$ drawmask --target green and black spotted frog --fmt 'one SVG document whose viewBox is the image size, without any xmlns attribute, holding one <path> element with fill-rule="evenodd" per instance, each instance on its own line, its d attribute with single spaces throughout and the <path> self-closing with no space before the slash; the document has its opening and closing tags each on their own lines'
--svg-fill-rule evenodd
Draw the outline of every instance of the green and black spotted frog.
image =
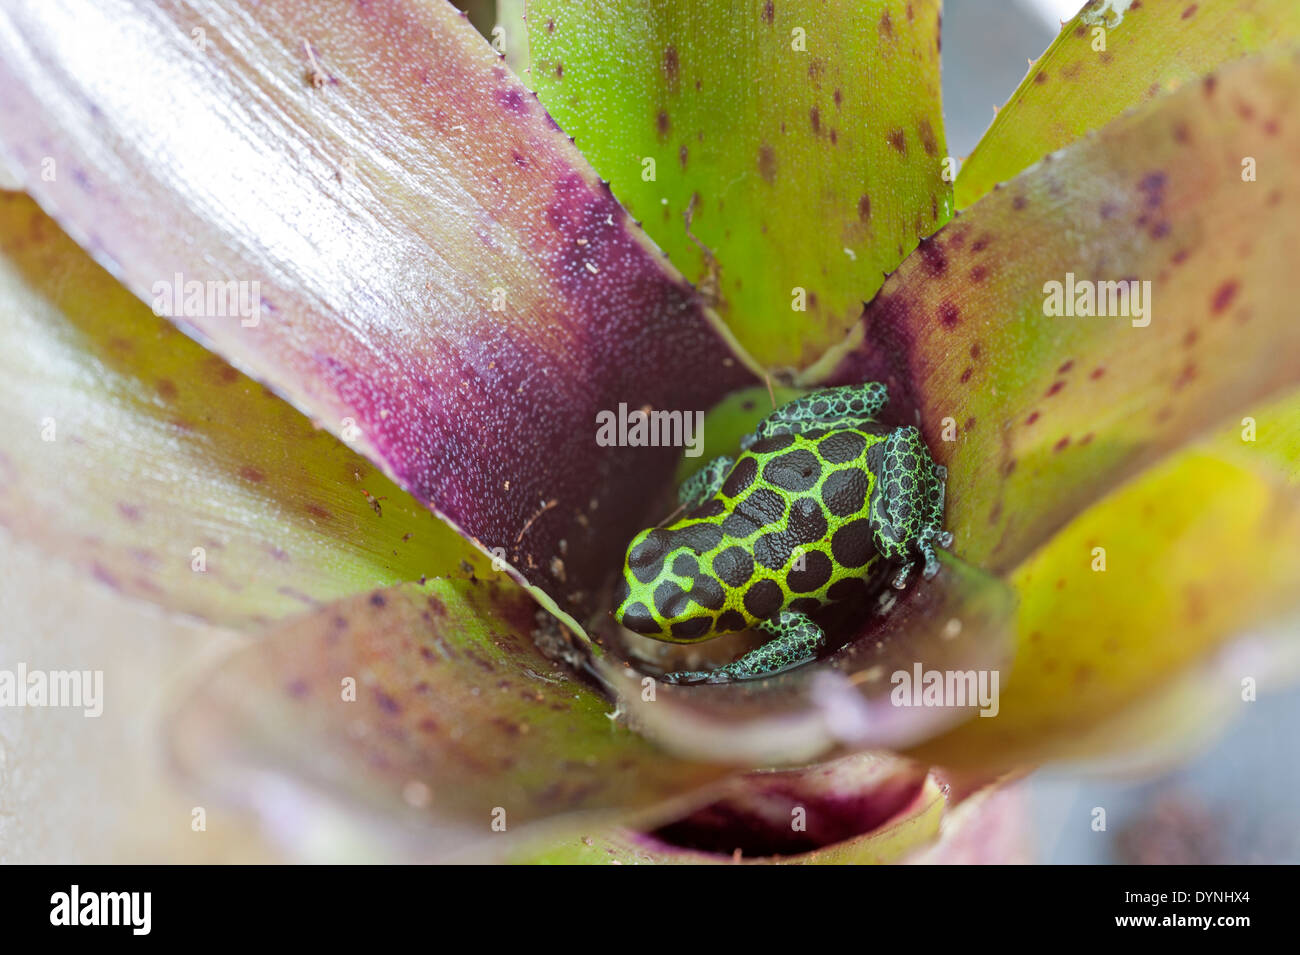
<svg viewBox="0 0 1300 955">
<path fill-rule="evenodd" d="M 894 571 L 892 585 L 902 590 L 919 563 L 923 577 L 930 578 L 940 569 L 935 548 L 951 546 L 951 535 L 942 530 L 946 469 L 934 463 L 916 427 L 885 427 L 875 420 L 889 399 L 884 385 L 875 382 L 811 392 L 775 410 L 741 441 L 740 456 L 716 458 L 680 485 L 679 500 L 688 513 L 672 525 L 642 530 L 628 546 L 622 577 L 616 589 L 614 617 L 630 630 L 672 643 L 699 643 L 724 633 L 756 628 L 772 639 L 728 664 L 710 671 L 678 671 L 662 677 L 672 683 L 721 682 L 766 677 L 810 661 L 826 646 L 826 635 L 808 613 L 865 591 L 865 584 L 886 560 Z"/>
</svg>

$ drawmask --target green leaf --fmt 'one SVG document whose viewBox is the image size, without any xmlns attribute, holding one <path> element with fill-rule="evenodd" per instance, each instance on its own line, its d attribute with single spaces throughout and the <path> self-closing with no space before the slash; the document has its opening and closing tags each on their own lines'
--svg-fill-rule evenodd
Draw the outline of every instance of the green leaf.
<svg viewBox="0 0 1300 955">
<path fill-rule="evenodd" d="M 644 0 L 613 5 L 566 0 L 529 0 L 528 19 L 533 83 L 542 101 L 670 258 L 707 294 L 745 347 L 765 366 L 806 365 L 843 337 L 888 271 L 950 215 L 951 186 L 942 177 L 945 150 L 939 83 L 939 3 L 932 0 L 886 0 L 830 5 L 803 0 L 691 3 Z M 795 311 L 796 288 L 806 294 L 807 311 Z"/>
<path fill-rule="evenodd" d="M 1300 486 L 1300 391 L 1294 391 L 1265 405 L 1253 409 L 1239 420 L 1231 422 L 1206 440 L 1205 444 L 1219 457 L 1258 471 L 1290 486 Z"/>
<path fill-rule="evenodd" d="M 1029 72 L 961 168 L 956 185 L 957 206 L 964 209 L 992 189 L 1050 153 L 1107 124 L 1125 110 L 1218 68 L 1227 61 L 1294 41 L 1300 36 L 1300 6 L 1292 0 L 1240 0 L 1196 3 L 1189 0 L 1089 0 Z"/>
<path fill-rule="evenodd" d="M 753 378 L 686 285 L 631 223 L 583 159 L 474 29 L 449 4 L 402 0 L 338 8 L 304 0 L 235 7 L 221 0 L 140 0 L 114 4 L 75 0 L 61 5 L 8 5 L 0 13 L 0 142 L 35 198 L 93 255 L 140 297 L 163 302 L 178 283 L 242 282 L 250 308 L 172 307 L 181 326 L 333 433 L 353 433 L 350 444 L 485 550 L 501 553 L 519 575 L 575 615 L 583 613 L 641 519 L 639 508 L 670 479 L 679 451 L 670 447 L 606 447 L 598 444 L 596 414 L 621 407 L 697 411 Z"/>
<path fill-rule="evenodd" d="M 949 470 L 947 524 L 956 536 L 955 553 L 986 569 L 1009 570 L 1090 502 L 1216 421 L 1299 380 L 1300 325 L 1292 319 L 1300 281 L 1291 250 L 1300 245 L 1300 195 L 1291 182 L 1292 157 L 1300 150 L 1300 124 L 1293 105 L 1300 94 L 1300 69 L 1293 55 L 1248 60 L 1156 100 L 1018 177 L 965 212 L 909 259 L 866 310 L 858 343 L 830 376 L 832 382 L 884 379 L 904 419 L 917 412 L 928 443 Z M 1149 281 L 1141 315 L 1124 316 L 1109 302 L 1109 318 L 1049 315 L 1049 289 L 1087 282 Z M 1243 181 L 1243 156 L 1255 161 L 1258 179 Z"/>
<path fill-rule="evenodd" d="M 290 406 L 178 332 L 105 273 L 23 193 L 0 193 L 0 402 L 10 419 L 0 446 L 0 521 L 9 531 L 80 565 L 93 577 L 128 594 L 226 625 L 251 626 L 361 590 L 426 575 L 459 574 L 462 559 L 486 574 L 487 561 L 441 521 L 331 435 L 316 429 Z"/>
<path fill-rule="evenodd" d="M 1009 576 L 1020 598 L 1017 650 L 1012 678 L 1004 685 L 997 719 L 973 721 L 918 749 L 918 758 L 985 771 L 1054 757 L 1112 752 L 1203 726 L 1206 712 L 1221 722 L 1243 705 L 1242 678 L 1261 680 L 1269 676 L 1259 657 L 1211 659 L 1226 643 L 1295 609 L 1300 587 L 1300 484 L 1285 478 L 1268 448 L 1243 444 L 1239 424 L 1166 460 L 1077 517 Z M 1300 399 L 1294 396 L 1255 412 L 1260 428 L 1278 434 L 1300 435 Z M 1207 662 L 1217 679 L 1191 673 Z M 1184 681 L 1189 673 L 1197 677 L 1189 694 Z M 1165 693 L 1178 705 L 1159 705 Z"/>
<path fill-rule="evenodd" d="M 684 456 L 678 465 L 675 481 L 676 486 L 718 456 L 736 454 L 740 446 L 740 441 L 753 430 L 757 423 L 778 407 L 800 396 L 805 390 L 773 385 L 771 393 L 762 385 L 733 392 L 707 412 L 703 420 L 703 441 L 698 456 Z"/>
<path fill-rule="evenodd" d="M 526 4 L 525 0 L 495 0 L 496 24 L 501 30 L 500 42 L 504 49 L 504 58 L 506 63 L 521 80 L 527 83 L 530 72 L 530 55 L 525 12 Z"/>
<path fill-rule="evenodd" d="M 473 848 L 476 857 L 519 850 L 521 840 L 555 836 L 546 821 L 581 812 L 583 825 L 607 826 L 626 819 L 648 826 L 690 808 L 674 798 L 707 786 L 725 775 L 725 768 L 670 758 L 613 719 L 607 700 L 541 654 L 536 640 L 562 651 L 563 638 L 546 630 L 528 593 L 503 577 L 492 580 L 436 580 L 359 594 L 286 622 L 203 679 L 170 719 L 172 752 L 185 770 L 213 791 L 272 815 L 325 804 L 328 818 L 342 816 L 376 837 L 368 853 L 426 860 Z M 303 841 L 317 836 L 306 824 L 290 828 Z"/>
</svg>

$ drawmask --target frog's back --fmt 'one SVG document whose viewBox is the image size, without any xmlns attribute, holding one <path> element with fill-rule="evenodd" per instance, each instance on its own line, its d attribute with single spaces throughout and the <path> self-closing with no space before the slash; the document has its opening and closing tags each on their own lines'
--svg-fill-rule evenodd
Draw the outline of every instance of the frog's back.
<svg viewBox="0 0 1300 955">
<path fill-rule="evenodd" d="M 655 530 L 629 554 L 628 569 L 643 581 L 657 581 L 654 594 L 655 611 L 671 624 L 672 636 L 680 640 L 700 639 L 716 633 L 747 629 L 783 607 L 806 612 L 859 593 L 877 556 L 868 519 L 878 457 L 887 431 L 874 425 L 767 437 L 742 453 L 718 493 L 672 525 Z"/>
</svg>

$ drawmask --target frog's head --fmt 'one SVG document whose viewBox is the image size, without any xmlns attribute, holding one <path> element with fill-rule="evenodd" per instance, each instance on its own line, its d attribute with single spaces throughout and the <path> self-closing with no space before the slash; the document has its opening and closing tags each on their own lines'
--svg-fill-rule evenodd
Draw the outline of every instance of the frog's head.
<svg viewBox="0 0 1300 955">
<path fill-rule="evenodd" d="M 620 624 L 635 632 L 673 642 L 692 642 L 714 631 L 714 616 L 708 612 L 710 605 L 722 606 L 723 595 L 720 583 L 701 568 L 708 566 L 707 556 L 722 540 L 722 531 L 713 524 L 698 522 L 666 528 L 649 528 L 638 534 L 629 545 L 620 580 L 616 586 L 612 614 Z"/>
</svg>

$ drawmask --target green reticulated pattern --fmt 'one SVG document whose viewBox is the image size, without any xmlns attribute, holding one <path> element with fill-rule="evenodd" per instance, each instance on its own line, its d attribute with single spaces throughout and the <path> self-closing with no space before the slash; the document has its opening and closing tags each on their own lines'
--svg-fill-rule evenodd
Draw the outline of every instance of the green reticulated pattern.
<svg viewBox="0 0 1300 955">
<path fill-rule="evenodd" d="M 630 545 L 617 603 L 617 615 L 629 629 L 675 642 L 690 643 L 722 633 L 747 629 L 786 608 L 807 613 L 829 603 L 862 594 L 879 558 L 868 517 L 875 478 L 867 456 L 885 439 L 876 425 L 769 437 L 741 455 L 718 494 L 670 526 L 645 530 Z"/>
</svg>

